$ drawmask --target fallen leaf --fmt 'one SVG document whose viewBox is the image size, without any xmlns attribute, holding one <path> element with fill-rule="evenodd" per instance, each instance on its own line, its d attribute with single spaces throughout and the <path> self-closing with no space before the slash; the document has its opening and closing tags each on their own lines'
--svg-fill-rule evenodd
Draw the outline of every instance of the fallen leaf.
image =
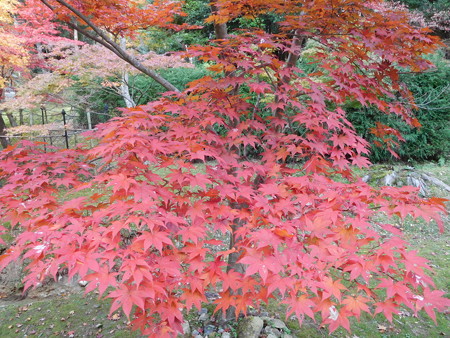
<svg viewBox="0 0 450 338">
<path fill-rule="evenodd" d="M 111 316 L 111 320 L 116 321 L 120 319 L 121 318 L 119 314 L 117 313 L 116 313 Z"/>
<path fill-rule="evenodd" d="M 382 333 L 386 332 L 387 328 L 386 326 L 379 324 L 378 327 L 378 331 Z"/>
</svg>

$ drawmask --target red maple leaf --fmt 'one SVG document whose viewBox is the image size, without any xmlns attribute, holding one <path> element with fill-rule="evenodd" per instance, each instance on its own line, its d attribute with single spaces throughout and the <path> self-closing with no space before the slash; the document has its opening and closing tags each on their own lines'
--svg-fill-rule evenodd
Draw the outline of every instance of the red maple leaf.
<svg viewBox="0 0 450 338">
<path fill-rule="evenodd" d="M 110 293 L 107 297 L 113 299 L 110 311 L 110 315 L 118 309 L 122 308 L 127 318 L 129 318 L 133 306 L 135 305 L 139 307 L 143 310 L 145 310 L 145 300 L 148 296 L 148 293 L 144 290 L 140 290 L 131 286 L 121 284 L 118 288 Z"/>
</svg>

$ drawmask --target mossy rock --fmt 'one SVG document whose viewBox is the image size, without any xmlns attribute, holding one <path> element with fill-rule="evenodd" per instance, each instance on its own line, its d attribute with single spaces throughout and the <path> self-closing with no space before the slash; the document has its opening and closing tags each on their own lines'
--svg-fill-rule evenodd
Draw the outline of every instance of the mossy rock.
<svg viewBox="0 0 450 338">
<path fill-rule="evenodd" d="M 371 167 L 369 172 L 363 177 L 363 181 L 364 181 L 373 186 L 392 186 L 394 187 L 411 186 L 418 188 L 421 196 L 429 196 L 429 185 L 431 184 L 446 185 L 442 182 L 424 173 L 418 171 L 412 167 L 396 167 L 385 165 L 376 165 Z"/>
</svg>

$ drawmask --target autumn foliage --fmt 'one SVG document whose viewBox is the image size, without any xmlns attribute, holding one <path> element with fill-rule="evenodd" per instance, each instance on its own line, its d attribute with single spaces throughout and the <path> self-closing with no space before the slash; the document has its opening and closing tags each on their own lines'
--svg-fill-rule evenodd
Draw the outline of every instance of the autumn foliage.
<svg viewBox="0 0 450 338">
<path fill-rule="evenodd" d="M 36 46 L 42 47 L 53 43 L 62 42 L 68 43 L 70 40 L 59 35 L 64 28 L 58 23 L 53 20 L 54 16 L 49 13 L 45 7 L 39 5 L 41 1 L 29 0 L 25 3 L 21 1 L 11 0 L 2 0 L 0 3 L 0 90 L 8 85 L 12 85 L 15 77 L 19 71 L 25 77 L 32 67 L 46 67 L 42 54 Z"/>
<path fill-rule="evenodd" d="M 67 268 L 70 276 L 88 281 L 87 292 L 97 289 L 101 295 L 112 299 L 111 313 L 120 309 L 131 318 L 134 327 L 153 337 L 174 336 L 181 331 L 184 313 L 207 302 L 205 291 L 219 291 L 215 312 L 246 313 L 248 306 L 259 307 L 274 298 L 287 305 L 287 316 L 295 315 L 301 323 L 305 315 L 329 327 L 330 333 L 341 326 L 349 330 L 349 319 L 365 313 L 385 315 L 390 322 L 404 305 L 415 313 L 424 309 L 434 320 L 436 311 L 443 311 L 449 304 L 442 291 L 434 290 L 428 262 L 409 249 L 400 229 L 388 223 L 394 217 L 420 217 L 442 225 L 438 213 L 445 210 L 442 199 L 419 199 L 417 188 L 371 187 L 352 173 L 352 166 L 367 167 L 368 144 L 355 133 L 341 106 L 350 100 L 400 116 L 413 125 L 417 125 L 409 107 L 400 104 L 398 98 L 410 95 L 398 80 L 399 70 L 420 71 L 429 67 L 422 54 L 433 51 L 438 41 L 425 30 L 409 26 L 406 13 L 392 10 L 380 11 L 376 1 L 320 0 L 297 1 L 217 0 L 218 11 L 209 19 L 219 24 L 240 16 L 257 16 L 273 10 L 282 17 L 280 34 L 268 34 L 261 31 L 240 31 L 224 40 L 191 49 L 190 55 L 210 64 L 211 75 L 191 83 L 187 91 L 167 93 L 161 100 L 123 111 L 122 116 L 100 126 L 94 135 L 100 142 L 92 149 L 81 148 L 45 153 L 30 142 L 11 147 L 1 154 L 0 220 L 9 227 L 22 229 L 13 246 L 0 257 L 1 267 L 21 258 L 27 265 L 26 288 L 36 286 L 48 276 L 56 277 L 59 270 Z M 318 67 L 311 74 L 288 62 L 302 53 L 302 40 L 314 40 L 318 47 L 313 60 Z M 390 131 L 381 127 L 377 131 L 389 147 Z"/>
<path fill-rule="evenodd" d="M 23 45 L 24 39 L 20 37 L 11 29 L 14 21 L 13 16 L 17 12 L 16 1 L 0 1 L 0 60 L 1 64 L 0 71 L 0 91 L 4 88 L 12 73 L 15 69 L 19 69 L 28 63 L 28 59 L 27 52 Z"/>
</svg>

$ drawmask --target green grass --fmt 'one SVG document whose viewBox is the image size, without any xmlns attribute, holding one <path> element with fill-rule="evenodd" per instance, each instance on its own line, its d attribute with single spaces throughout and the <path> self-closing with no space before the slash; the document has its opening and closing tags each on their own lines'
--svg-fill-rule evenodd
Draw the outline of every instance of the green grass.
<svg viewBox="0 0 450 338">
<path fill-rule="evenodd" d="M 58 298 L 51 298 L 33 301 L 29 298 L 19 302 L 14 302 L 4 301 L 0 302 L 0 338 L 33 336 L 34 337 L 68 337 L 72 334 L 76 337 L 121 337 L 125 338 L 141 337 L 128 329 L 126 317 L 117 315 L 108 320 L 109 306 L 107 301 L 98 301 L 92 294 L 84 298 L 81 294 L 63 295 Z"/>
</svg>

